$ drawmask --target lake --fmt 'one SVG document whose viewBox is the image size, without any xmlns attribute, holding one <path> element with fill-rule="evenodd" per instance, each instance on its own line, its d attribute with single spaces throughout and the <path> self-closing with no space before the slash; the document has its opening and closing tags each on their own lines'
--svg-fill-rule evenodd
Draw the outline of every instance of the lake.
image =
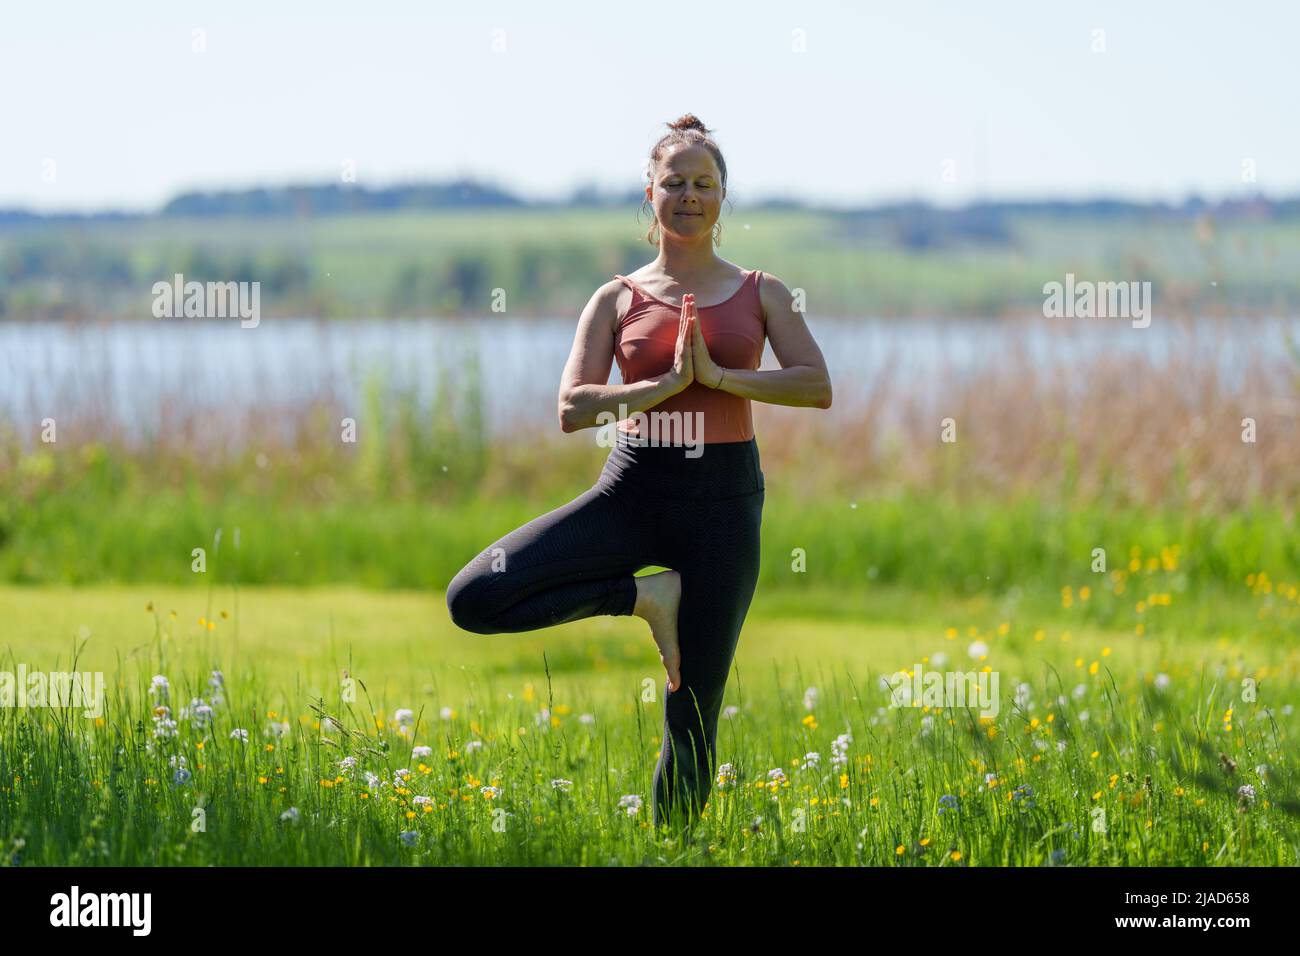
<svg viewBox="0 0 1300 956">
<path fill-rule="evenodd" d="M 166 407 L 244 414 L 332 394 L 346 407 L 359 402 L 367 375 L 415 389 L 425 400 L 431 399 L 443 365 L 478 358 L 493 384 L 482 392 L 489 430 L 496 434 L 525 422 L 548 427 L 556 421 L 556 393 L 577 320 L 515 319 L 495 316 L 479 319 L 373 320 L 264 319 L 254 328 L 241 328 L 238 319 L 167 319 L 96 324 L 0 322 L 0 408 L 12 419 L 37 423 L 44 417 L 99 410 L 133 433 L 154 429 Z M 815 319 L 808 321 L 832 372 L 836 409 L 848 409 L 868 393 L 873 377 L 888 369 L 922 394 L 964 375 L 1012 366 L 1012 353 L 1019 352 L 1036 367 L 1069 369 L 1104 356 L 1137 355 L 1157 365 L 1172 358 L 1216 365 L 1226 384 L 1239 384 L 1251 360 L 1285 360 L 1287 335 L 1300 342 L 1300 320 L 1160 320 L 1158 314 L 1148 328 L 1133 328 L 1126 319 L 1040 318 L 1015 320 Z M 779 368 L 769 341 L 761 367 Z"/>
</svg>

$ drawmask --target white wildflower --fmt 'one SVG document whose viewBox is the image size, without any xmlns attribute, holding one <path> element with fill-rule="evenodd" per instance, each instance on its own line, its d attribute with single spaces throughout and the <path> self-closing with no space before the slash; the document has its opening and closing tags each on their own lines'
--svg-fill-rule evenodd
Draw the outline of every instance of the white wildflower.
<svg viewBox="0 0 1300 956">
<path fill-rule="evenodd" d="M 1016 706 L 1022 710 L 1032 709 L 1032 688 L 1028 683 L 1022 682 L 1016 686 L 1014 699 Z"/>
<path fill-rule="evenodd" d="M 211 704 L 214 707 L 220 706 L 224 704 L 224 676 L 220 670 L 213 670 L 209 679 L 209 684 Z"/>
<path fill-rule="evenodd" d="M 153 720 L 154 728 L 151 735 L 155 739 L 164 739 L 178 737 L 177 722 L 170 718 L 170 709 L 164 705 L 156 708 Z"/>
<path fill-rule="evenodd" d="M 847 750 L 853 739 L 851 733 L 846 732 L 836 737 L 831 746 L 832 751 L 831 764 L 834 767 L 843 767 L 848 761 Z"/>
<path fill-rule="evenodd" d="M 205 729 L 211 722 L 214 712 L 211 706 L 201 699 L 193 698 L 189 706 L 181 711 L 181 719 L 190 719 L 198 729 Z"/>
<path fill-rule="evenodd" d="M 642 799 L 639 795 L 629 794 L 621 797 L 618 804 L 619 808 L 624 810 L 629 816 L 637 814 L 640 810 L 642 806 Z"/>
</svg>

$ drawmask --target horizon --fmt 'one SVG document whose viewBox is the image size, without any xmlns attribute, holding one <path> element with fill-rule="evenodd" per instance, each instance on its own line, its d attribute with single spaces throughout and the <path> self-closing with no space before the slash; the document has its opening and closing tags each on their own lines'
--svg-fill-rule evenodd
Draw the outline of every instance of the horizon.
<svg viewBox="0 0 1300 956">
<path fill-rule="evenodd" d="M 469 204 L 459 205 L 415 205 L 396 208 L 387 212 L 481 209 L 540 209 L 556 207 L 608 208 L 625 199 L 631 204 L 641 190 L 631 186 L 620 195 L 615 189 L 601 189 L 592 184 L 578 184 L 561 196 L 534 197 L 498 181 L 471 177 L 438 179 L 399 179 L 389 183 L 341 183 L 330 180 L 293 180 L 236 187 L 198 188 L 172 194 L 154 207 L 140 209 L 119 207 L 38 209 L 20 206 L 0 205 L 0 216 L 29 216 L 37 218 L 147 218 L 164 215 L 168 205 L 184 198 L 196 196 L 218 197 L 244 195 L 258 191 L 273 193 L 295 190 L 315 190 L 329 187 L 352 188 L 372 195 L 405 188 L 442 187 L 462 183 L 484 187 L 520 201 L 524 205 L 508 207 Z M 1225 205 L 1286 204 L 1300 201 L 1300 190 L 1270 194 L 1257 189 L 1225 191 L 1217 195 L 1191 189 L 1179 196 L 1134 197 L 1104 192 L 1078 196 L 1045 194 L 1023 195 L 974 196 L 945 202 L 918 195 L 890 197 L 856 203 L 829 203 L 788 193 L 761 196 L 743 202 L 727 199 L 740 209 L 762 207 L 777 203 L 791 203 L 803 211 L 836 213 L 875 212 L 913 206 L 944 212 L 959 212 L 979 207 L 1009 205 L 1038 206 L 1060 205 L 1077 206 L 1119 204 L 1142 208 L 1166 208 L 1179 211 L 1195 205 L 1214 207 Z M 595 189 L 596 195 L 593 202 L 578 201 L 578 192 Z M 363 209 L 351 214 L 384 213 L 381 209 Z"/>
</svg>

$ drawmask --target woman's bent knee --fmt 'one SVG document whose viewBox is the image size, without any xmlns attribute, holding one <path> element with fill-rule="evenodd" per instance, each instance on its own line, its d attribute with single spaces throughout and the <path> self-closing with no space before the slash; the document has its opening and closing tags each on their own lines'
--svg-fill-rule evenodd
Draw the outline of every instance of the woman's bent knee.
<svg viewBox="0 0 1300 956">
<path fill-rule="evenodd" d="M 497 629 L 490 623 L 488 610 L 482 598 L 482 589 L 479 585 L 479 576 L 466 567 L 448 585 L 446 592 L 446 602 L 449 614 L 454 624 L 461 629 L 474 633 L 485 634 L 497 633 Z"/>
</svg>

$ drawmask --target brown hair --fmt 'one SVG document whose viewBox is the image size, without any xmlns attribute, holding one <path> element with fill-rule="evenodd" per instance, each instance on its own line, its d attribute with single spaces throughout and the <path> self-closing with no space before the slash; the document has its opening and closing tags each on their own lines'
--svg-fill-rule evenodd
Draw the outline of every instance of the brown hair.
<svg viewBox="0 0 1300 956">
<path fill-rule="evenodd" d="M 695 114 L 687 113 L 668 125 L 670 131 L 662 136 L 653 147 L 650 153 L 647 175 L 653 183 L 654 174 L 659 162 L 670 148 L 680 145 L 700 145 L 707 149 L 713 157 L 720 171 L 722 188 L 726 189 L 727 169 L 725 160 L 718 145 L 711 135 L 711 132 Z M 646 241 L 653 244 L 657 241 L 652 237 L 658 226 L 657 218 L 645 235 Z M 644 208 L 650 204 L 648 198 L 641 207 Z"/>
</svg>

